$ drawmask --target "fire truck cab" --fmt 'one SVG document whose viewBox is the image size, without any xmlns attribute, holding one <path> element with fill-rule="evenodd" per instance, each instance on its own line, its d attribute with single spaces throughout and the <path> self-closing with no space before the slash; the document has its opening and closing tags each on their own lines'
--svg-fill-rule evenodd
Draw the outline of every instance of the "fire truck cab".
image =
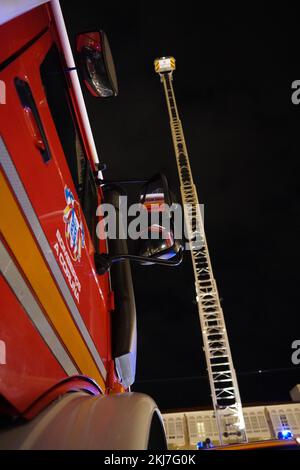
<svg viewBox="0 0 300 470">
<path fill-rule="evenodd" d="M 0 7 L 0 103 L 0 181 L 1 207 L 0 228 L 0 410 L 1 416 L 0 449 L 164 449 L 166 441 L 160 412 L 152 399 L 146 395 L 129 392 L 135 376 L 136 352 L 136 312 L 129 260 L 125 259 L 101 271 L 97 265 L 96 255 L 107 256 L 127 252 L 126 242 L 120 239 L 109 244 L 96 236 L 96 209 L 105 200 L 117 205 L 118 186 L 106 188 L 101 184 L 101 169 L 77 73 L 80 67 L 82 81 L 93 95 L 100 97 L 117 95 L 117 83 L 111 54 L 105 34 L 100 31 L 80 34 L 72 48 L 78 52 L 76 62 L 69 42 L 59 1 L 29 1 L 2 1 Z"/>
</svg>

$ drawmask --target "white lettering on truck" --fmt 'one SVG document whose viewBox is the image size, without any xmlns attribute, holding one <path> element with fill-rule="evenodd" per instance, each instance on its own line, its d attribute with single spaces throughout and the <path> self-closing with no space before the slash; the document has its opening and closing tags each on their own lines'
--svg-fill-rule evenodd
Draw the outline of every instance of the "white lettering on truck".
<svg viewBox="0 0 300 470">
<path fill-rule="evenodd" d="M 61 267 L 68 281 L 70 287 L 78 303 L 80 302 L 79 295 L 81 291 L 81 285 L 65 245 L 59 230 L 57 230 L 56 233 L 57 242 L 54 245 L 54 249 L 58 259 Z"/>
</svg>

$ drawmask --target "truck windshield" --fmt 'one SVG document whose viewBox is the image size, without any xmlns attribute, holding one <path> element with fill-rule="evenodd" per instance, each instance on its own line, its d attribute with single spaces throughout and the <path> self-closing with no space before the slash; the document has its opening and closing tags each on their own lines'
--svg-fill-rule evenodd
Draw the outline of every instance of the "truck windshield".
<svg viewBox="0 0 300 470">
<path fill-rule="evenodd" d="M 97 197 L 97 190 L 95 185 L 91 168 L 85 153 L 68 93 L 68 87 L 63 69 L 61 63 L 59 53 L 57 47 L 54 43 L 49 50 L 40 68 L 40 73 L 48 104 L 65 156 L 85 217 L 90 233 L 95 246 L 95 231 L 96 219 Z"/>
</svg>

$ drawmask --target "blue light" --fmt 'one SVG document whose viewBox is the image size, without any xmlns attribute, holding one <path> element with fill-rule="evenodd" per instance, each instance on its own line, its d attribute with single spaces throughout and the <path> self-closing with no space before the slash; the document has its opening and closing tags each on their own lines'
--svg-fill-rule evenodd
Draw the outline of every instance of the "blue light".
<svg viewBox="0 0 300 470">
<path fill-rule="evenodd" d="M 293 433 L 289 430 L 285 430 L 278 432 L 278 439 L 283 440 L 289 440 L 293 439 Z"/>
<path fill-rule="evenodd" d="M 197 448 L 198 450 L 203 449 L 208 449 L 214 447 L 211 441 L 209 440 L 211 439 L 207 439 L 204 441 L 199 441 L 197 444 Z"/>
</svg>

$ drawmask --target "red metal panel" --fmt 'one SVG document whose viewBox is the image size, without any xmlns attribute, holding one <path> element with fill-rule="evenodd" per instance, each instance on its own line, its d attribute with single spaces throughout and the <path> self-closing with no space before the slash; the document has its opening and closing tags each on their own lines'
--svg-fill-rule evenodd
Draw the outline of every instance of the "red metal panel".
<svg viewBox="0 0 300 470">
<path fill-rule="evenodd" d="M 65 157 L 50 114 L 40 76 L 39 67 L 51 45 L 53 39 L 49 31 L 19 58 L 3 70 L 0 77 L 6 84 L 7 104 L 1 110 L 0 119 L 1 133 L 44 231 L 52 249 L 59 263 L 60 255 L 54 248 L 57 244 L 57 233 L 58 229 L 66 247 L 65 232 L 65 224 L 63 218 L 66 203 L 64 189 L 66 185 L 76 196 L 76 191 L 66 162 Z M 87 226 L 84 221 L 86 243 L 80 261 L 73 261 L 74 269 L 81 285 L 81 291 L 79 297 L 79 302 L 71 291 L 87 327 L 104 363 L 110 359 L 109 340 L 110 335 L 109 312 L 109 291 L 108 276 L 96 276 L 93 259 L 94 249 Z M 50 162 L 44 163 L 28 129 L 28 124 L 15 88 L 14 77 L 19 77 L 29 83 L 42 120 L 52 155 Z M 69 278 L 64 273 L 67 284 Z"/>
<path fill-rule="evenodd" d="M 47 7 L 44 5 L 33 10 L 1 26 L 0 31 L 0 42 L 1 46 L 0 51 L 0 63 L 1 63 L 21 49 L 45 28 L 49 25 L 49 17 Z"/>
</svg>

